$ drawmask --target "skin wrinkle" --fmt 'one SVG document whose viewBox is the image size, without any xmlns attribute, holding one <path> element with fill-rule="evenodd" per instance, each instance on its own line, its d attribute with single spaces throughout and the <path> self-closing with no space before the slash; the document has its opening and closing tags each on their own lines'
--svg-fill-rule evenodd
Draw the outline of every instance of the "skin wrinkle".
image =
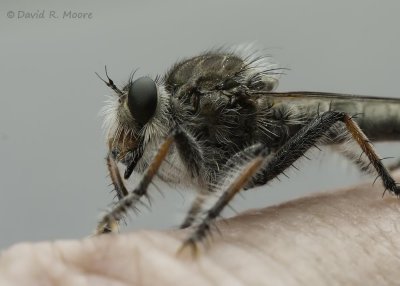
<svg viewBox="0 0 400 286">
<path fill-rule="evenodd" d="M 32 251 L 32 262 L 35 264 L 43 266 L 43 268 L 46 268 L 46 266 L 52 259 L 52 258 L 56 256 L 50 251 L 48 251 L 52 249 L 52 243 L 48 244 L 43 243 L 39 243 L 39 247 L 35 249 L 31 249 Z M 41 283 L 43 283 L 46 278 L 47 282 L 43 285 L 54 285 L 54 281 L 56 281 L 53 273 L 57 271 L 55 270 L 51 272 L 50 272 L 48 276 L 47 277 L 43 277 Z M 60 266 L 60 262 L 56 260 L 56 263 L 52 266 L 56 269 Z"/>
<path fill-rule="evenodd" d="M 40 285 L 67 285 L 65 281 L 73 281 L 75 285 L 86 285 L 84 284 L 78 283 L 79 280 L 83 281 L 89 279 L 82 275 L 85 272 L 74 266 L 70 268 L 70 265 L 65 258 L 63 254 L 61 249 L 57 247 L 55 242 L 51 242 L 48 244 L 40 244 L 40 248 L 32 249 L 33 257 L 36 261 L 43 269 L 48 269 L 50 266 L 53 270 L 47 274 L 47 276 L 42 273 L 37 273 L 42 277 Z M 48 255 L 44 254 L 48 252 Z M 48 283 L 44 283 L 45 280 Z"/>
<path fill-rule="evenodd" d="M 282 262 L 287 263 L 281 260 L 278 252 L 278 255 L 274 257 L 269 257 L 267 255 L 267 260 L 268 258 L 270 262 L 267 264 L 268 266 L 271 264 L 275 264 L 279 265 L 278 268 L 279 272 L 281 272 L 283 277 L 285 276 L 287 272 L 283 269 L 282 268 Z M 260 251 L 260 247 L 256 247 L 255 249 L 251 249 L 251 255 L 254 255 L 254 253 L 259 253 Z M 279 248 L 283 247 L 284 250 L 285 245 L 280 246 L 276 247 Z M 245 237 L 248 237 L 253 235 L 249 235 Z M 255 264 L 251 264 L 249 265 L 253 265 Z M 290 235 L 287 236 L 290 237 Z M 247 252 L 249 252 L 248 249 Z M 239 257 L 241 256 L 239 255 L 238 255 Z M 271 256 L 271 252 L 270 255 Z"/>
<path fill-rule="evenodd" d="M 388 231 L 381 228 L 379 228 L 379 226 L 375 224 L 376 227 L 380 230 L 381 230 L 382 235 L 384 235 L 388 244 L 390 244 L 390 247 L 387 247 L 390 249 L 395 247 L 395 241 L 389 235 L 390 232 L 397 233 L 399 233 L 399 230 L 397 226 L 396 225 L 392 225 L 392 230 L 388 230 Z M 396 252 L 394 254 L 400 261 L 400 254 Z M 398 218 L 393 218 L 393 221 L 396 221 L 394 220 Z M 394 231 L 393 232 L 393 227 L 396 230 Z"/>
<path fill-rule="evenodd" d="M 99 252 L 96 248 L 96 244 L 92 243 L 93 247 L 90 248 L 90 251 L 87 251 L 87 257 L 92 259 L 86 261 L 81 259 L 74 261 L 70 261 L 69 265 L 74 263 L 78 265 L 77 270 L 82 267 L 81 274 L 89 274 L 91 278 L 99 278 L 99 280 L 104 280 L 106 286 L 110 283 L 119 283 L 115 285 L 132 285 L 132 276 L 128 274 L 126 278 L 119 276 L 122 274 L 117 270 L 122 267 L 126 267 L 125 261 L 111 258 L 113 267 L 104 269 L 101 264 L 106 264 L 105 262 L 109 261 L 110 257 L 114 255 L 118 255 L 118 253 L 114 253 L 112 249 L 115 245 L 110 244 L 110 251 L 101 251 Z M 134 252 L 137 252 L 137 248 L 135 247 L 135 243 L 131 244 L 126 244 L 130 247 L 125 251 L 132 252 L 132 257 L 136 257 Z M 112 243 L 123 245 L 128 239 L 124 236 L 114 236 L 119 241 Z M 92 242 L 92 239 L 87 239 L 83 242 L 87 244 Z M 86 285 L 98 285 L 91 280 Z M 107 245 L 103 248 L 107 249 Z M 85 251 L 88 247 L 84 247 Z M 133 248 L 131 247 L 134 246 L 133 250 L 129 248 Z M 93 259 L 93 256 L 97 258 Z M 116 271 L 110 271 L 114 269 Z M 105 279 L 101 277 L 107 277 Z"/>
<path fill-rule="evenodd" d="M 118 285 L 127 285 L 127 283 L 121 282 L 121 279 L 119 277 L 110 275 L 105 276 L 101 273 L 92 270 L 92 264 L 81 263 L 81 260 L 76 262 L 75 264 L 70 261 L 66 256 L 68 252 L 68 249 L 65 249 L 59 246 L 59 242 L 52 243 L 52 245 L 55 255 L 60 258 L 61 263 L 64 267 L 63 275 L 60 275 L 58 279 L 54 279 L 54 281 L 62 281 L 62 285 L 97 285 L 99 283 L 104 283 L 112 281 L 118 283 Z M 78 281 L 82 281 L 82 283 L 78 284 Z M 55 282 L 50 285 L 56 284 Z"/>
<path fill-rule="evenodd" d="M 148 254 L 144 257 L 144 261 L 146 262 L 154 268 L 159 270 L 157 273 L 160 279 L 160 283 L 164 283 L 167 285 L 174 285 L 182 281 L 190 281 L 194 285 L 207 285 L 204 283 L 210 282 L 208 277 L 200 276 L 198 272 L 193 270 L 192 268 L 188 267 L 189 263 L 183 263 L 178 259 L 176 259 L 175 253 L 169 247 L 167 252 L 162 240 L 160 240 L 157 236 L 157 240 L 150 243 L 149 236 L 145 236 L 146 241 L 145 246 L 150 249 Z M 180 242 L 174 239 L 174 244 L 177 248 Z M 164 268 L 167 264 L 169 269 Z M 155 283 L 150 281 L 150 284 Z M 160 252 L 162 254 L 160 257 Z"/>
<path fill-rule="evenodd" d="M 132 283 L 128 280 L 124 279 L 113 273 L 108 272 L 106 276 L 101 272 L 96 272 L 93 268 L 92 270 L 92 265 L 88 265 L 80 264 L 81 268 L 80 270 L 79 267 L 74 267 L 74 271 L 80 276 L 84 278 L 86 277 L 87 285 L 98 285 L 93 283 L 93 280 L 98 280 L 110 283 L 110 282 L 117 283 L 119 284 L 117 285 L 129 285 Z"/>
<path fill-rule="evenodd" d="M 138 237 L 123 236 L 115 235 L 117 240 L 116 244 L 122 246 L 117 253 L 113 250 L 115 247 L 115 242 L 109 240 L 109 251 L 103 261 L 107 263 L 108 260 L 113 260 L 112 267 L 108 269 L 107 273 L 115 277 L 115 273 L 121 276 L 121 270 L 127 267 L 129 268 L 132 263 L 135 268 L 135 260 L 139 266 L 139 257 L 145 255 L 144 251 L 139 247 L 140 241 Z M 137 272 L 134 276 L 130 272 L 124 273 L 125 275 L 124 279 L 121 277 L 118 279 L 124 282 L 128 285 L 132 285 L 132 277 L 135 284 L 138 280 L 138 275 L 141 279 L 141 272 Z M 128 257 L 124 256 L 125 253 L 129 253 L 132 254 Z M 125 259 L 118 258 L 120 257 Z"/>
<path fill-rule="evenodd" d="M 221 265 L 219 265 L 211 260 L 208 260 L 204 261 L 203 259 L 197 263 L 196 267 L 199 271 L 200 274 L 206 277 L 212 285 L 240 285 L 246 285 L 242 283 L 242 282 L 233 271 L 231 272 L 225 268 Z M 209 269 L 213 269 L 214 270 L 218 271 L 212 275 L 209 274 Z"/>
<path fill-rule="evenodd" d="M 54 257 L 56 258 L 55 261 L 57 261 L 57 265 L 60 265 L 58 274 L 56 271 L 51 271 L 51 276 L 52 280 L 50 284 L 50 285 L 54 285 L 56 280 L 61 281 L 65 280 L 63 278 L 69 277 L 72 275 L 65 275 L 66 271 L 66 268 L 72 268 L 75 273 L 75 275 L 78 275 L 83 274 L 84 270 L 80 270 L 79 267 L 76 267 L 72 264 L 67 263 L 67 261 L 63 253 L 62 249 L 56 246 L 56 242 L 50 242 L 50 247 Z M 84 275 L 81 275 L 82 278 L 85 279 Z M 87 278 L 86 278 L 87 281 L 89 279 Z"/>
<path fill-rule="evenodd" d="M 114 253 L 112 250 L 107 252 L 107 246 L 103 246 L 103 251 L 98 251 L 98 247 L 95 242 L 94 244 L 92 239 L 85 239 L 81 242 L 83 242 L 84 246 L 78 249 L 83 249 L 86 255 L 82 256 L 85 258 L 90 258 L 88 259 L 75 259 L 78 252 L 74 251 L 70 249 L 64 249 L 64 258 L 66 263 L 70 268 L 75 265 L 74 270 L 83 276 L 84 274 L 88 274 L 94 278 L 98 277 L 99 279 L 106 274 L 106 279 L 102 279 L 106 281 L 118 282 L 118 285 L 130 285 L 131 276 L 124 278 L 115 274 L 115 271 L 110 271 L 104 270 L 102 266 Z M 126 238 L 122 236 L 123 237 L 116 237 L 116 239 L 121 240 L 126 240 Z M 118 268 L 116 265 L 119 262 L 113 262 L 113 268 Z M 132 248 L 135 244 L 127 244 Z M 66 244 L 62 241 L 57 244 Z M 122 261 L 120 261 L 121 266 L 124 266 Z M 93 285 L 95 284 L 89 283 L 86 285 Z M 131 249 L 126 250 L 131 252 Z M 118 241 L 117 244 L 121 244 Z"/>
<path fill-rule="evenodd" d="M 224 265 L 216 263 L 213 259 L 209 259 L 205 261 L 208 263 L 219 268 L 221 273 L 227 273 L 229 278 L 233 277 L 237 281 L 226 281 L 226 278 L 222 283 L 222 284 L 227 285 L 233 285 L 230 283 L 234 282 L 238 285 L 247 285 L 249 284 L 248 280 L 247 282 L 243 280 L 243 279 L 238 273 L 235 268 L 229 268 L 228 265 Z M 225 251 L 226 248 L 231 248 L 235 250 L 233 251 L 240 251 L 240 247 L 239 249 L 234 243 L 229 243 L 222 246 L 224 247 L 224 251 L 229 253 L 229 250 Z M 243 255 L 239 256 L 242 261 L 243 261 Z M 249 263 L 248 265 L 254 265 L 253 263 Z M 208 270 L 209 269 L 205 269 L 207 272 Z M 219 255 L 214 254 L 214 255 L 219 256 Z M 205 272 L 204 270 L 203 268 L 203 273 Z M 220 254 L 223 255 L 225 254 Z"/>
<path fill-rule="evenodd" d="M 147 239 L 151 240 L 152 241 L 154 246 L 157 246 L 157 249 L 167 254 L 164 248 L 163 244 L 160 245 L 160 241 L 162 243 L 163 242 L 162 238 L 161 241 L 157 236 L 157 241 L 154 237 L 150 236 L 147 235 Z M 201 281 L 200 285 L 207 282 L 209 283 L 213 283 L 214 280 L 210 276 L 208 273 L 203 271 L 202 274 L 203 274 L 202 278 L 207 281 Z M 178 257 L 174 252 L 168 254 L 172 256 L 171 258 L 177 257 L 179 260 L 179 255 Z M 185 269 L 191 271 L 191 272 L 195 277 L 197 273 L 197 271 L 193 271 L 193 269 Z M 178 246 L 181 242 L 180 240 L 175 240 L 176 245 Z M 190 263 L 191 261 L 192 260 L 187 260 L 184 262 Z M 164 238 L 170 239 L 170 237 L 161 237 Z M 206 263 L 210 263 L 210 261 L 206 261 Z M 186 258 L 182 257 L 180 257 L 184 259 Z M 185 271 L 182 267 L 183 271 L 181 272 Z"/>
<path fill-rule="evenodd" d="M 239 265 L 234 264 L 231 266 L 228 264 L 219 266 L 219 268 L 224 268 L 224 271 L 232 275 L 239 281 L 240 281 L 240 285 L 253 285 L 257 282 L 253 279 L 257 277 L 257 273 L 256 268 L 263 267 L 260 262 L 260 258 L 256 256 L 258 255 L 253 255 L 253 253 L 249 254 L 247 250 L 237 246 L 237 243 L 232 243 L 228 242 L 223 248 L 234 248 L 234 252 L 238 254 L 237 256 L 243 264 L 252 266 L 245 268 Z M 246 281 L 243 278 L 243 277 L 254 278 L 252 279 Z M 229 285 L 231 284 L 225 283 L 221 283 L 225 285 Z M 243 273 L 247 273 L 244 277 Z M 225 251 L 229 253 L 229 250 Z"/>
</svg>

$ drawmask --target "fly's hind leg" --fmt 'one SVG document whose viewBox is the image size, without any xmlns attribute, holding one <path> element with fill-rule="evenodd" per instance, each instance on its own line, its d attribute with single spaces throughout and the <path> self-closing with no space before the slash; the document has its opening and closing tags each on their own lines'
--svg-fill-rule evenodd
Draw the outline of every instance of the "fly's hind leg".
<svg viewBox="0 0 400 286">
<path fill-rule="evenodd" d="M 253 155 L 248 158 L 240 167 L 241 171 L 235 176 L 230 179 L 223 193 L 218 200 L 206 213 L 203 219 L 196 227 L 194 231 L 184 242 L 181 249 L 187 246 L 191 247 L 196 251 L 196 244 L 204 239 L 210 231 L 210 225 L 220 214 L 225 207 L 241 189 L 265 184 L 281 174 L 297 160 L 305 154 L 311 147 L 316 146 L 323 137 L 327 135 L 330 129 L 335 123 L 339 122 L 343 123 L 353 139 L 361 148 L 368 158 L 382 180 L 384 187 L 399 196 L 400 190 L 384 166 L 365 135 L 349 115 L 341 112 L 333 111 L 327 111 L 314 119 L 306 125 L 286 142 L 277 152 L 268 156 L 267 149 L 255 149 Z"/>
<path fill-rule="evenodd" d="M 400 189 L 382 162 L 382 160 L 377 154 L 374 148 L 356 122 L 346 113 L 334 111 L 327 111 L 313 120 L 292 137 L 287 143 L 280 148 L 273 159 L 271 165 L 270 163 L 263 169 L 262 176 L 259 176 L 255 182 L 256 185 L 264 184 L 274 178 L 281 173 L 294 162 L 291 158 L 299 158 L 311 147 L 318 143 L 318 140 L 328 133 L 331 126 L 338 122 L 342 122 L 352 138 L 359 146 L 368 159 L 369 163 L 381 179 L 385 189 L 398 196 L 400 193 Z"/>
</svg>

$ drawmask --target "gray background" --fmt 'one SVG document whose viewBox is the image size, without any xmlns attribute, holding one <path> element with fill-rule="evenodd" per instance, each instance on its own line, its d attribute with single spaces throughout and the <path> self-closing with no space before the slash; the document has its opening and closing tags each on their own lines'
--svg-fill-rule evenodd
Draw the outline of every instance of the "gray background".
<svg viewBox="0 0 400 286">
<path fill-rule="evenodd" d="M 0 249 L 20 241 L 84 237 L 94 229 L 99 214 L 112 200 L 104 159 L 106 148 L 98 113 L 110 91 L 94 74 L 94 70 L 102 73 L 106 63 L 112 78 L 118 83 L 124 83 L 133 69 L 140 67 L 138 75 L 163 73 L 176 60 L 213 47 L 255 41 L 285 67 L 292 69 L 281 80 L 279 90 L 316 90 L 382 96 L 399 97 L 398 87 L 400 71 L 399 1 L 158 1 L 102 1 L 82 2 L 64 1 L 64 4 L 47 4 L 43 1 L 3 1 L 0 5 L 1 56 L 0 75 L 1 85 L 0 110 Z M 267 188 L 261 188 L 236 199 L 233 205 L 239 211 L 252 207 L 261 207 L 313 192 L 331 189 L 369 179 L 361 176 L 349 165 L 336 156 L 330 156 L 323 152 L 313 152 L 311 161 L 302 161 L 301 172 L 289 171 L 290 179 L 282 178 L 282 182 L 275 181 Z M 178 225 L 191 199 L 189 190 L 172 191 L 161 184 L 165 198 L 155 193 L 152 212 L 143 210 L 141 216 L 130 221 L 130 228 L 165 228 Z M 92 12 L 92 19 L 62 19 L 63 11 Z M 17 11 L 32 12 L 45 10 L 45 19 L 18 19 Z M 387 144 L 377 146 L 383 156 L 399 156 L 397 145 L 389 149 Z M 47 15 L 53 9 L 60 18 L 50 20 Z M 16 12 L 14 19 L 6 17 L 9 10 Z"/>
</svg>

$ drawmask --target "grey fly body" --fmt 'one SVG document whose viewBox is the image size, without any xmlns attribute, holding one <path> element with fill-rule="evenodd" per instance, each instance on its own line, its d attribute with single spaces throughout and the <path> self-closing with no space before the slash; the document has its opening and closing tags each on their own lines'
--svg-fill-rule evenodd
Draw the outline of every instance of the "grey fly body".
<svg viewBox="0 0 400 286">
<path fill-rule="evenodd" d="M 148 77 L 133 78 L 120 90 L 106 74 L 107 79 L 103 81 L 116 92 L 103 110 L 109 151 L 106 159 L 109 172 L 119 200 L 102 218 L 98 225 L 96 233 L 100 234 L 115 231 L 128 211 L 135 208 L 143 196 L 147 196 L 148 188 L 155 175 L 168 183 L 184 184 L 197 190 L 198 194 L 181 226 L 183 228 L 194 226 L 192 234 L 186 239 L 183 245 L 195 246 L 197 242 L 202 241 L 210 230 L 210 226 L 237 193 L 242 190 L 265 184 L 282 174 L 311 148 L 321 145 L 329 145 L 351 159 L 364 171 L 375 173 L 381 180 L 386 191 L 399 196 L 400 189 L 375 151 L 368 138 L 378 141 L 400 140 L 400 100 L 318 92 L 274 92 L 283 69 L 266 57 L 244 50 L 225 50 L 221 49 L 207 52 L 178 62 L 163 76 L 152 79 Z M 127 190 L 123 180 L 128 180 L 133 171 L 140 173 L 142 177 L 133 190 Z M 217 197 L 212 207 L 204 210 L 204 200 L 210 193 Z M 124 169 L 124 174 L 120 173 L 118 165 Z"/>
</svg>

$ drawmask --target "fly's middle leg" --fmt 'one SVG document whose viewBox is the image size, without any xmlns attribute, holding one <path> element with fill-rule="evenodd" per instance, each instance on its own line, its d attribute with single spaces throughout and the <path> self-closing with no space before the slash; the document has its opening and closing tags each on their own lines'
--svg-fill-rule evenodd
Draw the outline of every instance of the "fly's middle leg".
<svg viewBox="0 0 400 286">
<path fill-rule="evenodd" d="M 382 180 L 384 187 L 396 195 L 400 195 L 400 190 L 396 183 L 382 163 L 368 139 L 351 117 L 345 113 L 334 111 L 328 111 L 315 118 L 301 129 L 284 144 L 276 153 L 269 155 L 266 149 L 262 149 L 253 153 L 242 166 L 242 171 L 230 180 L 230 183 L 218 200 L 206 213 L 201 222 L 196 226 L 194 231 L 184 242 L 181 249 L 188 246 L 196 250 L 196 246 L 197 242 L 201 242 L 209 233 L 211 224 L 220 214 L 225 207 L 241 189 L 253 186 L 267 183 L 281 174 L 297 160 L 303 156 L 309 149 L 318 144 L 320 139 L 326 136 L 332 126 L 338 122 L 342 122 L 352 137 L 366 155 Z"/>
<path fill-rule="evenodd" d="M 186 228 L 191 226 L 201 217 L 202 213 L 206 199 L 211 193 L 216 194 L 220 193 L 224 189 L 223 185 L 232 178 L 236 175 L 233 174 L 241 172 L 237 170 L 243 165 L 246 164 L 249 158 L 253 158 L 254 154 L 257 154 L 263 148 L 263 144 L 255 144 L 246 148 L 232 156 L 222 167 L 218 175 L 208 187 L 207 190 L 203 190 L 203 192 L 199 194 L 193 202 L 189 211 L 180 227 L 181 228 Z"/>
<path fill-rule="evenodd" d="M 205 201 L 205 195 L 198 195 L 192 203 L 192 204 L 189 211 L 186 216 L 183 222 L 180 226 L 181 229 L 183 229 L 191 226 L 195 221 L 197 217 L 201 212 L 202 210 L 202 206 Z"/>
</svg>

